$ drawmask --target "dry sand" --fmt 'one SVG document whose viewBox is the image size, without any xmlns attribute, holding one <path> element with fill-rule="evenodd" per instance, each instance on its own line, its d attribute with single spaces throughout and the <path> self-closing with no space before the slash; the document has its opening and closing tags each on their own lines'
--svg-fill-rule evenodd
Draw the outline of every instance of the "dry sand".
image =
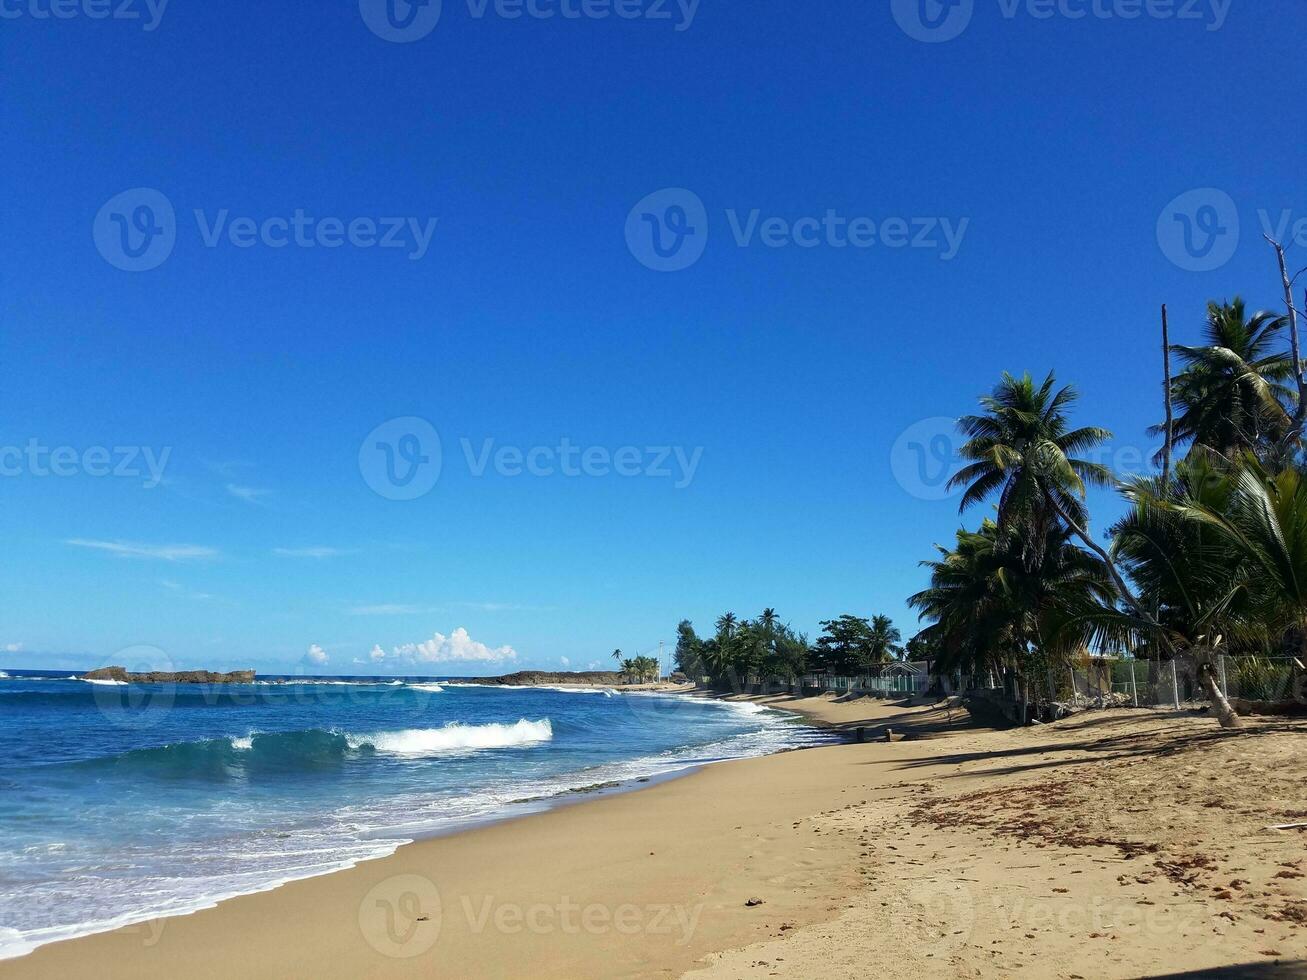
<svg viewBox="0 0 1307 980">
<path fill-rule="evenodd" d="M 892 728 L 906 740 L 840 745 L 709 767 L 682 778 L 404 847 L 390 858 L 228 902 L 203 912 L 44 947 L 24 958 L 0 962 L 0 979 L 11 977 L 595 977 L 797 978 L 854 977 L 1139 977 L 1226 966 L 1230 976 L 1307 977 L 1307 832 L 1266 830 L 1268 824 L 1307 821 L 1307 722 L 1264 721 L 1231 735 L 1206 718 L 1152 711 L 1102 711 L 1037 729 L 995 731 L 973 726 L 962 708 L 898 706 L 872 700 L 763 698 L 838 727 Z"/>
</svg>

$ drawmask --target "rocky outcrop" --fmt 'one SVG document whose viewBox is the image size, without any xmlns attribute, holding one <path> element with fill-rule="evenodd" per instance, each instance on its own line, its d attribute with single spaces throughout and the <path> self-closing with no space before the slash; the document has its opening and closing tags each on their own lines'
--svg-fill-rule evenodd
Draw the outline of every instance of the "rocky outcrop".
<svg viewBox="0 0 1307 980">
<path fill-rule="evenodd" d="M 237 684 L 247 684 L 254 683 L 256 675 L 255 670 L 242 670 L 223 673 L 207 671 L 159 672 L 129 672 L 121 666 L 109 666 L 90 671 L 83 675 L 84 680 L 106 680 L 127 683 Z"/>
<path fill-rule="evenodd" d="M 462 683 L 513 686 L 568 685 L 579 686 L 617 686 L 624 683 L 622 674 L 612 671 L 551 672 L 532 671 L 524 671 L 497 677 L 469 678 L 458 678 Z"/>
</svg>

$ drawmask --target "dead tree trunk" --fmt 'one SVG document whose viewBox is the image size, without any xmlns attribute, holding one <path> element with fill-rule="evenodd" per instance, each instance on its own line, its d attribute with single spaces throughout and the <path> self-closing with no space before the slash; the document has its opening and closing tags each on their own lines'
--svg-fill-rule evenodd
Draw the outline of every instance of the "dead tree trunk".
<svg viewBox="0 0 1307 980">
<path fill-rule="evenodd" d="M 1168 313 L 1166 303 L 1161 307 L 1162 323 L 1162 343 L 1164 372 L 1165 435 L 1163 477 L 1164 486 L 1169 485 L 1171 472 L 1174 434 L 1174 417 L 1173 412 Z"/>
<path fill-rule="evenodd" d="M 1307 416 L 1307 379 L 1304 375 L 1304 371 L 1300 348 L 1296 305 L 1294 305 L 1292 281 L 1288 272 L 1283 245 L 1268 236 L 1264 236 L 1276 251 L 1279 269 L 1281 275 L 1287 311 L 1292 356 L 1298 395 L 1297 405 L 1288 431 L 1285 437 L 1285 445 L 1290 446 L 1301 437 Z"/>
</svg>

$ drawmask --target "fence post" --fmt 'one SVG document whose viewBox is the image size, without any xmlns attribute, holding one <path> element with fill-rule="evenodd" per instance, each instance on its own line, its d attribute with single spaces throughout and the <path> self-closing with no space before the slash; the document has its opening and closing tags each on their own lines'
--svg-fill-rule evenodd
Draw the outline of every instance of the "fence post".
<svg viewBox="0 0 1307 980">
<path fill-rule="evenodd" d="M 1134 706 L 1138 708 L 1139 704 L 1137 686 L 1135 671 L 1136 661 L 1132 660 L 1130 661 L 1131 671 L 1131 683 Z"/>
<path fill-rule="evenodd" d="M 1173 685 L 1173 696 L 1174 706 L 1178 711 L 1180 704 L 1178 690 L 1178 683 L 1175 658 L 1173 657 L 1171 661 L 1171 670 Z"/>
</svg>

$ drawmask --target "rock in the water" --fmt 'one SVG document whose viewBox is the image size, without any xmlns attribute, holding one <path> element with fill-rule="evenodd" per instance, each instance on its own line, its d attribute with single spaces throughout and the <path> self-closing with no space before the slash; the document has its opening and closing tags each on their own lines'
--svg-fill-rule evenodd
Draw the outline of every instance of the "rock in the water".
<svg viewBox="0 0 1307 980">
<path fill-rule="evenodd" d="M 175 683 L 198 684 L 250 684 L 255 682 L 256 674 L 255 670 L 242 670 L 225 673 L 206 671 L 156 672 L 133 673 L 120 666 L 110 666 L 90 671 L 83 675 L 84 680 L 108 680 L 123 683 Z"/>
</svg>

